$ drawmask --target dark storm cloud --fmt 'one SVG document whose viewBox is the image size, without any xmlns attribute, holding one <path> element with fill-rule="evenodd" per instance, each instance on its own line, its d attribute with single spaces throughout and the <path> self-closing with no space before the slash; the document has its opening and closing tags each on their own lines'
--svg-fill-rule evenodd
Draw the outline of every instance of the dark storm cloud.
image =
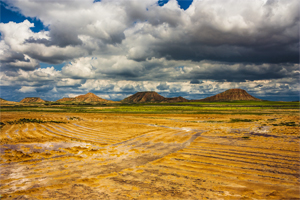
<svg viewBox="0 0 300 200">
<path fill-rule="evenodd" d="M 22 53 L 8 50 L 9 51 L 5 51 L 0 57 L 0 61 L 1 71 L 4 72 L 9 73 L 9 71 L 16 71 L 20 69 L 25 70 L 30 70 L 30 71 L 40 67 L 40 64 L 34 60 L 26 56 Z"/>
<path fill-rule="evenodd" d="M 50 34 L 51 42 L 55 45 L 59 46 L 60 47 L 65 47 L 70 45 L 72 46 L 81 45 L 82 43 L 82 42 L 78 37 L 78 33 L 74 32 L 72 29 L 72 27 L 69 27 L 64 24 L 63 25 L 57 26 L 50 26 Z"/>
<path fill-rule="evenodd" d="M 140 60 L 155 57 L 160 58 L 164 57 L 171 60 L 191 60 L 196 61 L 207 60 L 227 62 L 273 63 L 298 63 L 299 61 L 299 2 L 295 1 L 286 1 L 268 1 L 264 6 L 262 1 L 241 1 L 237 2 L 229 1 L 194 1 L 188 13 L 193 10 L 193 14 L 187 16 L 183 14 L 173 14 L 173 19 L 179 17 L 176 21 L 181 23 L 175 26 L 170 22 L 163 20 L 165 18 L 157 14 L 153 19 L 157 21 L 160 19 L 166 23 L 159 26 L 160 33 L 153 27 L 146 26 L 139 32 L 144 36 L 145 40 L 140 44 L 147 44 L 148 34 L 152 35 L 156 40 L 148 45 L 148 49 L 142 54 L 133 55 L 131 59 Z M 147 21 L 154 26 L 158 25 L 151 23 L 152 16 L 150 14 Z M 175 12 L 179 10 L 171 10 Z"/>
<path fill-rule="evenodd" d="M 260 65 L 248 64 L 226 64 L 218 63 L 220 64 L 213 65 L 206 67 L 205 66 L 198 68 L 193 68 L 190 72 L 178 75 L 177 79 L 188 79 L 186 80 L 194 79 L 192 80 L 201 79 L 209 79 L 218 81 L 222 81 L 239 82 L 247 80 L 259 80 L 278 79 L 286 77 L 290 77 L 299 76 L 299 73 L 294 72 L 300 67 L 295 64 L 264 64 Z"/>
<path fill-rule="evenodd" d="M 78 34 L 74 32 L 70 31 L 62 31 L 65 30 L 69 30 L 65 28 L 64 29 L 52 28 L 51 28 L 49 36 L 50 36 L 50 39 L 49 40 L 44 38 L 40 39 L 34 39 L 33 37 L 29 37 L 31 38 L 25 40 L 25 43 L 34 43 L 43 44 L 48 47 L 54 45 L 60 47 L 72 46 L 81 45 L 82 43 L 82 41 L 78 38 Z"/>
<path fill-rule="evenodd" d="M 26 39 L 24 43 L 34 43 L 43 44 L 48 47 L 52 45 L 52 42 L 49 40 L 44 38 L 40 39 L 35 39 L 32 37 L 28 38 L 30 39 Z"/>
<path fill-rule="evenodd" d="M 218 46 L 210 46 L 202 44 L 192 44 L 188 45 L 182 44 L 171 44 L 167 43 L 163 44 L 159 44 L 155 46 L 153 52 L 155 52 L 154 55 L 149 55 L 150 57 L 145 56 L 143 59 L 145 60 L 154 56 L 159 58 L 164 57 L 170 60 L 191 60 L 196 61 L 207 60 L 227 62 L 235 62 L 254 63 L 258 64 L 263 63 L 299 63 L 299 52 L 298 43 L 293 43 L 285 45 L 276 45 L 268 44 L 263 47 L 258 47 L 254 46 L 250 47 L 246 46 L 237 46 L 226 44 L 226 40 L 222 45 Z M 141 61 L 141 58 L 137 59 Z"/>
<path fill-rule="evenodd" d="M 49 35 L 50 39 L 44 39 L 46 38 L 39 39 L 35 39 L 31 36 L 30 38 L 25 40 L 25 43 L 34 43 L 43 44 L 48 47 L 51 46 L 56 45 L 54 46 L 62 47 L 82 45 L 83 43 L 78 37 L 79 34 L 72 30 L 75 28 L 69 28 L 69 29 L 65 27 L 62 28 L 50 27 L 50 30 Z M 114 44 L 121 43 L 124 38 L 125 40 L 125 36 L 123 32 L 120 32 L 116 33 L 112 33 L 108 39 L 102 39 L 103 42 L 109 44 Z"/>
<path fill-rule="evenodd" d="M 29 59 L 25 59 L 25 58 L 24 54 L 23 54 L 19 52 L 11 51 L 7 54 L 10 54 L 5 56 L 7 57 L 5 57 L 1 59 L 0 58 L 1 63 L 6 63 L 20 61 L 29 62 Z"/>
</svg>

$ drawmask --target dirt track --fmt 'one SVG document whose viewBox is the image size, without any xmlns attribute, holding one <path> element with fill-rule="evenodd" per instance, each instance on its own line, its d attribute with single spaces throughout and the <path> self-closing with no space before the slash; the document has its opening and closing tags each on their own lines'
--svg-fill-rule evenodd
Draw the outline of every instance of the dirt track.
<svg viewBox="0 0 300 200">
<path fill-rule="evenodd" d="M 6 199 L 148 199 L 283 199 L 300 198 L 299 181 L 299 126 L 273 126 L 282 122 L 291 121 L 299 122 L 298 116 L 279 115 L 261 116 L 242 115 L 237 118 L 254 120 L 250 122 L 228 123 L 232 116 L 224 115 L 145 115 L 103 114 L 29 113 L 2 113 L 2 122 L 15 120 L 22 118 L 33 118 L 48 121 L 58 121 L 66 123 L 30 123 L 5 125 L 1 131 L 1 183 L 0 194 Z"/>
</svg>

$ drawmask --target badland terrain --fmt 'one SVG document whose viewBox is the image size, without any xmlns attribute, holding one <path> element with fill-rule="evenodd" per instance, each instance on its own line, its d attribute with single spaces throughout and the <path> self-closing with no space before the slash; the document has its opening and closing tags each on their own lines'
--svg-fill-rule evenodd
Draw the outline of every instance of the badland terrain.
<svg viewBox="0 0 300 200">
<path fill-rule="evenodd" d="M 92 94 L 76 97 L 58 104 L 50 102 L 38 103 L 23 103 L 7 104 L 1 99 L 0 167 L 1 171 L 0 191 L 1 199 L 231 199 L 300 199 L 299 171 L 300 163 L 299 102 L 281 102 L 261 101 L 254 99 L 243 92 L 234 90 L 205 101 L 189 101 L 183 98 L 166 98 L 154 92 L 139 93 L 125 99 L 119 103 L 103 101 Z M 90 102 L 101 102 L 96 104 Z"/>
</svg>

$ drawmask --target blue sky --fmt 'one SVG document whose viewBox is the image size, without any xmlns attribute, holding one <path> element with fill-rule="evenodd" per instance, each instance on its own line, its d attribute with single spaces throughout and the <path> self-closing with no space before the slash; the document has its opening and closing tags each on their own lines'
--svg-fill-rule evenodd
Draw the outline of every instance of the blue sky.
<svg viewBox="0 0 300 200">
<path fill-rule="evenodd" d="M 101 97 L 112 100 L 120 100 L 139 91 L 155 91 L 168 97 L 181 96 L 190 99 L 198 99 L 213 95 L 231 88 L 241 88 L 247 90 L 253 96 L 267 100 L 277 100 L 292 101 L 299 100 L 299 21 L 298 12 L 299 2 L 295 0 L 268 1 L 264 0 L 243 1 L 223 0 L 187 0 L 183 1 L 147 0 L 143 1 L 121 0 L 53 1 L 1 0 L 0 42 L 1 80 L 1 98 L 14 101 L 19 101 L 26 96 L 38 96 L 48 100 L 56 100 L 63 97 L 74 96 L 91 91 Z"/>
<path fill-rule="evenodd" d="M 28 20 L 29 22 L 34 23 L 34 27 L 30 28 L 33 32 L 39 32 L 43 30 L 48 30 L 48 28 L 44 26 L 42 22 L 37 18 L 26 17 L 16 10 L 9 9 L 7 4 L 3 2 L 0 2 L 1 8 L 1 23 L 7 23 L 11 21 L 19 23 L 25 21 L 23 20 Z"/>
</svg>

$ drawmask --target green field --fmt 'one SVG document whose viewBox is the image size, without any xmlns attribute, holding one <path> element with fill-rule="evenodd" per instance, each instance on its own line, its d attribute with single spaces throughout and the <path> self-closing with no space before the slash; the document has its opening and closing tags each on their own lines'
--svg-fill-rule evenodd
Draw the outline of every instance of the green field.
<svg viewBox="0 0 300 200">
<path fill-rule="evenodd" d="M 59 104 L 55 103 L 54 105 L 50 104 L 33 104 L 29 106 L 16 105 L 14 106 L 1 106 L 0 112 L 13 111 L 27 111 L 56 112 L 64 112 L 87 113 L 157 113 L 161 113 L 165 114 L 169 113 L 176 114 L 223 114 L 265 114 L 278 112 L 282 113 L 289 112 L 295 113 L 299 113 L 299 102 L 280 102 L 264 101 L 260 102 L 254 101 L 233 101 L 231 102 L 191 102 L 169 103 L 152 103 L 130 104 L 113 104 L 101 105 L 81 104 L 73 105 Z"/>
</svg>

